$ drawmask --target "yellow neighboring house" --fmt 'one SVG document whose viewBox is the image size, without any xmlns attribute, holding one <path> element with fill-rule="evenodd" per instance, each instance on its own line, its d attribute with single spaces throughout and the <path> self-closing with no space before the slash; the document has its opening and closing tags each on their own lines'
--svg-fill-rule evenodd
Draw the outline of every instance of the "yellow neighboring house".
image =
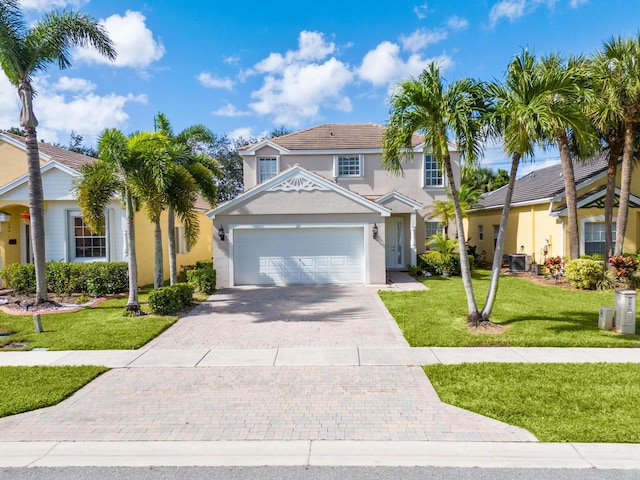
<svg viewBox="0 0 640 480">
<path fill-rule="evenodd" d="M 123 228 L 125 211 L 119 200 L 115 198 L 108 209 L 104 235 L 93 235 L 85 226 L 73 192 L 72 181 L 79 176 L 81 166 L 95 159 L 44 143 L 40 143 L 39 148 L 45 205 L 46 261 L 86 262 L 101 261 L 127 261 Z M 12 263 L 28 263 L 32 261 L 29 224 L 28 181 L 25 141 L 22 137 L 0 131 L 0 237 L 0 269 Z M 195 207 L 200 215 L 200 234 L 196 245 L 189 246 L 184 242 L 182 226 L 176 221 L 178 251 L 177 258 L 178 271 L 185 265 L 194 264 L 196 260 L 212 259 L 212 224 L 203 215 L 211 207 L 203 201 Z M 148 221 L 143 212 L 138 212 L 135 219 L 138 272 L 138 284 L 143 285 L 153 283 L 154 259 L 153 225 Z M 166 253 L 166 212 L 162 219 L 164 251 Z M 163 257 L 165 277 L 169 275 L 167 254 Z"/>
<path fill-rule="evenodd" d="M 515 185 L 507 227 L 504 255 L 522 254 L 526 256 L 527 265 L 533 261 L 542 263 L 547 256 L 569 256 L 569 240 L 566 222 L 567 216 L 563 176 L 560 164 L 534 171 L 517 180 Z M 605 229 L 604 218 L 604 206 L 607 166 L 606 155 L 601 154 L 582 164 L 574 164 L 577 191 L 580 246 L 580 254 L 604 254 Z M 466 232 L 470 245 L 476 245 L 478 253 L 485 252 L 488 261 L 492 262 L 507 186 L 481 196 L 479 207 L 469 211 Z M 640 228 L 640 173 L 634 168 L 632 181 L 629 216 L 624 244 L 624 252 L 635 252 L 639 246 Z M 616 181 L 616 196 L 611 227 L 615 241 L 615 223 L 619 198 L 620 166 Z"/>
</svg>

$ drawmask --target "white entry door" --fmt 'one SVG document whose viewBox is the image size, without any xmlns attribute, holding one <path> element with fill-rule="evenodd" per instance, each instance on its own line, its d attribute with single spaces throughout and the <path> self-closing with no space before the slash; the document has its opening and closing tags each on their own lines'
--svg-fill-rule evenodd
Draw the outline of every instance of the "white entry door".
<svg viewBox="0 0 640 480">
<path fill-rule="evenodd" d="M 385 246 L 386 268 L 405 268 L 404 251 L 404 219 L 401 217 L 390 217 L 385 220 Z"/>
<path fill-rule="evenodd" d="M 321 228 L 271 228 L 235 229 L 233 237 L 233 263 L 234 285 L 305 284 L 352 284 L 364 283 L 365 254 L 364 249 L 364 230 L 360 227 L 337 228 L 323 227 Z"/>
</svg>

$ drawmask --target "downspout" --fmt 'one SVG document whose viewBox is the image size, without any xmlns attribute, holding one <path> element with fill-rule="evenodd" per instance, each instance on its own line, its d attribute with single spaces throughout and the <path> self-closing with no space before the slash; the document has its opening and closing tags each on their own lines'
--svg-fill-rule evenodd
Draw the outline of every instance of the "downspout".
<svg viewBox="0 0 640 480">
<path fill-rule="evenodd" d="M 535 237 L 536 239 L 535 232 L 536 231 L 535 224 L 535 206 L 533 205 L 531 206 L 532 222 L 531 244 L 532 252 L 532 262 L 535 262 L 535 244 L 536 246 Z"/>
</svg>

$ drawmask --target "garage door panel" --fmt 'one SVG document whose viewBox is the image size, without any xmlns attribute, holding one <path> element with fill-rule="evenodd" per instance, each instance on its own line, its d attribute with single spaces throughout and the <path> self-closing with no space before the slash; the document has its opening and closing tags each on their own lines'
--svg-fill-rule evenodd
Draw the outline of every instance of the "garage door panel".
<svg viewBox="0 0 640 480">
<path fill-rule="evenodd" d="M 239 285 L 264 284 L 364 283 L 364 242 L 363 229 L 356 227 L 346 228 L 291 228 L 238 229 L 234 230 L 234 284 Z"/>
</svg>

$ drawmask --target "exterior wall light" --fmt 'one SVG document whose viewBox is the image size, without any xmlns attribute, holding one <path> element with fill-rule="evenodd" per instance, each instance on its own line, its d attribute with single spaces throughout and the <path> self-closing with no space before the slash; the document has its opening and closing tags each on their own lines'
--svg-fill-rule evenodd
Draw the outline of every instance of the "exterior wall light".
<svg viewBox="0 0 640 480">
<path fill-rule="evenodd" d="M 374 240 L 377 239 L 378 235 L 378 228 L 376 223 L 374 223 L 374 225 L 372 229 L 373 238 Z"/>
<path fill-rule="evenodd" d="M 223 227 L 222 224 L 218 230 L 218 234 L 221 241 L 224 241 L 225 237 L 225 232 Z"/>
</svg>

